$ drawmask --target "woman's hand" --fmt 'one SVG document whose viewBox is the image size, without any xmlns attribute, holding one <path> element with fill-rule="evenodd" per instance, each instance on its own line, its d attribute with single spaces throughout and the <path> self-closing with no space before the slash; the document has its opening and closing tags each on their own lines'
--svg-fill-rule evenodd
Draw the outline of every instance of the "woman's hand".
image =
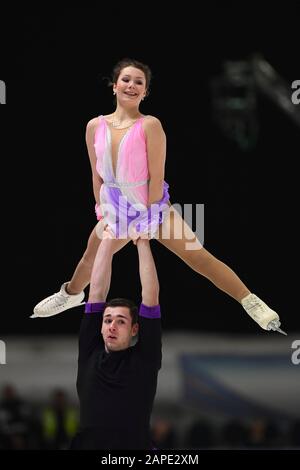
<svg viewBox="0 0 300 470">
<path fill-rule="evenodd" d="M 134 236 L 131 237 L 134 244 L 135 245 L 137 244 L 138 240 L 150 240 L 151 238 L 151 234 L 149 233 L 137 233 L 135 230 L 134 232 Z"/>
<path fill-rule="evenodd" d="M 131 227 L 130 233 L 130 237 L 134 245 L 136 245 L 139 238 L 140 238 L 140 234 L 137 232 L 135 228 Z"/>
<path fill-rule="evenodd" d="M 116 238 L 114 234 L 108 225 L 108 224 L 104 227 L 102 237 L 103 241 L 105 239 L 114 239 Z"/>
</svg>

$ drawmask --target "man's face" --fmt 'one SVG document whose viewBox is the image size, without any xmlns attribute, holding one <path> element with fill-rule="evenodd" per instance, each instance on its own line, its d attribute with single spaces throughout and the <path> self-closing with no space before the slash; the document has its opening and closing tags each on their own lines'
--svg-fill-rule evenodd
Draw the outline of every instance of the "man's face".
<svg viewBox="0 0 300 470">
<path fill-rule="evenodd" d="M 128 307 L 119 306 L 121 307 L 107 307 L 104 312 L 101 332 L 104 340 L 106 351 L 118 351 L 126 349 L 130 346 L 132 337 L 136 335 L 138 330 L 138 324 L 132 325 L 132 321 L 130 313 Z"/>
</svg>

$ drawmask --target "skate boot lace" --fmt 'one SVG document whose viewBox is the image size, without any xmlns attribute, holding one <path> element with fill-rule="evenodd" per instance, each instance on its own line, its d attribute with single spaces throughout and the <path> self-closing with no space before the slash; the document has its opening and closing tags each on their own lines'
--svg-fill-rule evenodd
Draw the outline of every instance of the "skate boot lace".
<svg viewBox="0 0 300 470">
<path fill-rule="evenodd" d="M 45 301 L 43 305 L 43 308 L 57 308 L 67 303 L 68 299 L 69 298 L 64 297 L 60 292 L 58 292 L 54 294 L 47 299 L 45 299 Z"/>
</svg>

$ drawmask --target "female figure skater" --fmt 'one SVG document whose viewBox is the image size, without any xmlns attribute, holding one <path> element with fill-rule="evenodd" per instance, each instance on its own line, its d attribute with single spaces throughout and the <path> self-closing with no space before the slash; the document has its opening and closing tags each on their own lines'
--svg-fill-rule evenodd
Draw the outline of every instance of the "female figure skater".
<svg viewBox="0 0 300 470">
<path fill-rule="evenodd" d="M 98 287 L 93 281 L 97 271 L 97 255 L 104 227 L 108 226 L 113 237 L 123 239 L 119 247 L 138 237 L 155 238 L 161 243 L 178 256 L 194 270 L 211 281 L 220 289 L 242 304 L 247 313 L 265 330 L 276 330 L 282 333 L 278 314 L 267 306 L 260 298 L 250 291 L 233 270 L 205 249 L 187 224 L 169 202 L 168 186 L 164 179 L 164 173 L 166 153 L 166 137 L 160 121 L 156 117 L 143 115 L 139 110 L 140 104 L 149 92 L 151 72 L 147 65 L 132 59 L 123 59 L 114 67 L 112 82 L 116 103 L 115 111 L 109 115 L 96 117 L 88 122 L 86 130 L 86 142 L 92 171 L 93 189 L 96 202 L 96 213 L 99 221 L 89 237 L 87 248 L 77 266 L 71 280 L 61 286 L 60 291 L 46 298 L 35 306 L 32 318 L 51 316 L 83 303 L 84 289 L 90 282 L 89 303 L 98 302 Z M 192 243 L 193 249 L 186 248 Z"/>
</svg>

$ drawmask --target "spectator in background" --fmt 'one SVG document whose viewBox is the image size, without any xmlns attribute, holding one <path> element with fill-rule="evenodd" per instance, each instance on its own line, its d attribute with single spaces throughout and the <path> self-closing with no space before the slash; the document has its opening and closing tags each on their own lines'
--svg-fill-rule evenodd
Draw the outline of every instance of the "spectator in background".
<svg viewBox="0 0 300 470">
<path fill-rule="evenodd" d="M 213 429 L 211 424 L 203 420 L 198 420 L 193 422 L 187 434 L 186 443 L 187 448 L 193 449 L 204 448 L 211 448 L 214 444 L 214 436 Z"/>
<path fill-rule="evenodd" d="M 2 391 L 0 403 L 0 449 L 11 450 L 23 450 L 35 448 L 33 413 L 31 407 L 23 400 L 19 397 L 16 389 L 11 383 L 4 386 Z"/>
<path fill-rule="evenodd" d="M 175 449 L 177 442 L 175 430 L 169 420 L 164 418 L 156 418 L 153 423 L 151 430 L 152 434 L 152 439 L 154 443 L 158 449 Z"/>
<path fill-rule="evenodd" d="M 227 448 L 245 448 L 247 445 L 247 441 L 248 431 L 246 425 L 241 421 L 237 419 L 233 419 L 226 422 L 221 431 L 221 435 L 222 445 Z"/>
<path fill-rule="evenodd" d="M 65 391 L 61 389 L 57 389 L 53 391 L 52 402 L 42 410 L 41 424 L 43 447 L 50 450 L 59 449 L 59 450 L 68 449 L 71 441 L 77 431 L 78 425 L 78 413 L 76 408 L 71 405 L 68 401 L 67 395 Z"/>
</svg>

